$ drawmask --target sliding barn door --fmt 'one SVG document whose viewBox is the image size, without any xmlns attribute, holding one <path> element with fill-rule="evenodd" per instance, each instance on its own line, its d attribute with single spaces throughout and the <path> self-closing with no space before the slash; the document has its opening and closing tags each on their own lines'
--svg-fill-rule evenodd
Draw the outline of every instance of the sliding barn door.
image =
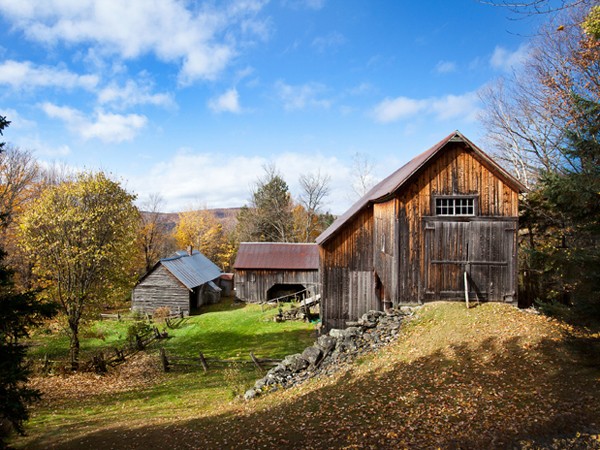
<svg viewBox="0 0 600 450">
<path fill-rule="evenodd" d="M 425 219 L 425 243 L 424 276 L 422 280 L 422 300 L 449 299 L 465 299 L 464 274 L 466 270 L 469 287 L 469 298 L 473 300 L 510 301 L 515 300 L 516 286 L 516 222 L 512 220 L 469 220 L 461 221 L 430 219 Z"/>
</svg>

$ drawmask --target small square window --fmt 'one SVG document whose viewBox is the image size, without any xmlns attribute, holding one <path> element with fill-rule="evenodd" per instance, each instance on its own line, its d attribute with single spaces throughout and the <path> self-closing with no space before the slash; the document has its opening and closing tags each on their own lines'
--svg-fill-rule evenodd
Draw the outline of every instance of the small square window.
<svg viewBox="0 0 600 450">
<path fill-rule="evenodd" d="M 444 198 L 435 198 L 435 214 L 441 216 L 471 216 L 475 215 L 475 205 L 474 198 L 464 197 L 455 198 L 451 197 Z"/>
</svg>

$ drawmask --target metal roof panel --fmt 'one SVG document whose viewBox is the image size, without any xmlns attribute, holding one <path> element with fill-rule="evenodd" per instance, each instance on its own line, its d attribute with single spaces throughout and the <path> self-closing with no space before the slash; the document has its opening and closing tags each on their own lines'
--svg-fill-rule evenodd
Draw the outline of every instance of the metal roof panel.
<svg viewBox="0 0 600 450">
<path fill-rule="evenodd" d="M 196 287 L 218 278 L 221 273 L 220 269 L 206 257 L 198 251 L 194 250 L 191 256 L 186 252 L 182 251 L 177 252 L 175 256 L 168 258 L 161 259 L 160 263 L 183 284 L 190 290 Z"/>
<path fill-rule="evenodd" d="M 311 243 L 270 243 L 265 242 L 255 243 L 243 242 L 240 245 L 234 266 L 235 269 L 265 269 L 298 270 L 318 270 L 319 266 L 319 256 L 318 245 Z"/>
</svg>

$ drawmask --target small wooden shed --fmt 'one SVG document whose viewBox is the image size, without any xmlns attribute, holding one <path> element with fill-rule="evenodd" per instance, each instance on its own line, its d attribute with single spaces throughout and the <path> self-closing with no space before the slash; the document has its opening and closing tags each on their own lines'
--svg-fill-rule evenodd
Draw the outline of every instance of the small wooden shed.
<svg viewBox="0 0 600 450">
<path fill-rule="evenodd" d="M 132 298 L 132 310 L 141 311 L 151 313 L 159 307 L 168 307 L 174 313 L 182 312 L 187 315 L 194 309 L 202 305 L 216 303 L 220 300 L 221 290 L 217 284 L 221 274 L 220 269 L 200 252 L 196 250 L 189 249 L 188 251 L 179 251 L 171 257 L 162 259 L 156 263 L 152 269 L 140 279 L 133 291 Z"/>
<path fill-rule="evenodd" d="M 256 243 L 242 242 L 239 248 L 234 266 L 235 272 L 235 288 L 237 297 L 247 302 L 261 302 L 300 292 L 300 296 L 308 297 L 318 293 L 319 250 L 317 244 L 305 243 L 270 243 L 264 242 Z"/>
<path fill-rule="evenodd" d="M 317 238 L 321 255 L 322 319 L 325 328 L 341 328 L 367 311 L 373 309 L 380 310 L 403 303 L 419 303 L 441 299 L 465 300 L 465 274 L 466 272 L 469 298 L 487 301 L 515 302 L 517 291 L 517 260 L 518 194 L 526 188 L 457 130 L 412 160 L 375 186 Z"/>
</svg>

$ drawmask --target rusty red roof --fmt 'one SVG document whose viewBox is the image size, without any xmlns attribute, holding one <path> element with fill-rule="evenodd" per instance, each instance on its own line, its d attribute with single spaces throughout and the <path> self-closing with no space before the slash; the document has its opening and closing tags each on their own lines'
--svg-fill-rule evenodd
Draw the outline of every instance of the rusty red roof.
<svg viewBox="0 0 600 450">
<path fill-rule="evenodd" d="M 234 269 L 263 269 L 294 270 L 318 270 L 319 266 L 319 253 L 317 244 L 307 243 L 273 243 L 267 242 L 261 243 L 241 242 L 234 265 Z"/>
<path fill-rule="evenodd" d="M 382 201 L 402 187 L 406 182 L 441 150 L 450 142 L 463 142 L 477 154 L 482 159 L 484 163 L 493 168 L 501 177 L 508 184 L 518 191 L 524 192 L 526 189 L 519 181 L 507 172 L 480 149 L 458 131 L 455 131 L 430 148 L 413 159 L 376 185 L 344 213 L 335 220 L 316 240 L 317 244 L 321 245 L 335 234 L 340 227 L 364 208 L 371 203 Z"/>
</svg>

